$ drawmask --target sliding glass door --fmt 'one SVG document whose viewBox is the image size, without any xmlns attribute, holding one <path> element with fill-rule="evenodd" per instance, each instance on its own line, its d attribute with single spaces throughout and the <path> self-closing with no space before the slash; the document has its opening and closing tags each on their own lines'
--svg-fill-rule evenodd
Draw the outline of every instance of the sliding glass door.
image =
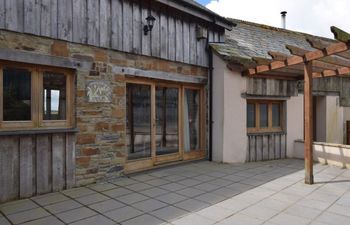
<svg viewBox="0 0 350 225">
<path fill-rule="evenodd" d="M 162 155 L 171 154 L 179 152 L 179 128 L 178 124 L 179 120 L 179 90 L 178 88 L 163 86 L 157 86 L 156 89 L 156 151 L 156 155 Z"/>
<path fill-rule="evenodd" d="M 135 81 L 132 79 L 127 81 L 126 90 L 127 88 L 126 101 L 127 125 L 126 138 L 127 158 L 126 171 L 136 171 L 151 167 L 158 164 L 181 160 L 185 160 L 201 158 L 205 158 L 205 145 L 204 134 L 205 126 L 203 122 L 204 114 L 203 106 L 204 96 L 201 86 L 186 86 L 177 84 L 161 83 L 150 81 Z"/>
</svg>

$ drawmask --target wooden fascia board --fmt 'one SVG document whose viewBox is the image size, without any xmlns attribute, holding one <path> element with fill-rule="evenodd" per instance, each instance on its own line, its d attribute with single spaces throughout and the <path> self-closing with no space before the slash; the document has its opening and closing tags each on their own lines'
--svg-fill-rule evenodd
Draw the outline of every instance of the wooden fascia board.
<svg viewBox="0 0 350 225">
<path fill-rule="evenodd" d="M 234 26 L 234 24 L 226 23 L 220 20 L 225 20 L 223 19 L 216 19 L 220 17 L 219 16 L 213 15 L 207 15 L 210 13 L 206 13 L 200 12 L 204 10 L 194 10 L 181 4 L 174 2 L 176 1 L 166 0 L 154 0 L 160 3 L 189 14 L 204 20 L 215 24 L 228 30 L 232 30 L 232 26 Z"/>
</svg>

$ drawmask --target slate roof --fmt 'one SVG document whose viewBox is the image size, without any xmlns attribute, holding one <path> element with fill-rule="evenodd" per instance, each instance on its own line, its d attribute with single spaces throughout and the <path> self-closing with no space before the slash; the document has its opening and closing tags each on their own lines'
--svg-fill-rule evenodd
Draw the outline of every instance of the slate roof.
<svg viewBox="0 0 350 225">
<path fill-rule="evenodd" d="M 273 51 L 290 55 L 289 50 L 285 47 L 287 44 L 296 46 L 308 50 L 315 50 L 306 40 L 307 37 L 316 37 L 329 42 L 335 41 L 323 37 L 319 37 L 308 34 L 285 29 L 250 22 L 234 19 L 228 19 L 237 25 L 230 31 L 226 31 L 226 38 L 225 43 L 212 43 L 210 44 L 213 50 L 226 61 L 240 64 L 246 67 L 249 67 L 255 64 L 251 57 L 258 57 L 272 59 L 268 52 Z"/>
</svg>

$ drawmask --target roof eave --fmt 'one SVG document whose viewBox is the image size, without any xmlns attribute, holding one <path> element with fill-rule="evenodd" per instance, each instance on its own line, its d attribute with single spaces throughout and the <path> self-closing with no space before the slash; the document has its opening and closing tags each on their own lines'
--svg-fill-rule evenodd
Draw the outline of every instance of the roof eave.
<svg viewBox="0 0 350 225">
<path fill-rule="evenodd" d="M 170 0 L 154 0 L 168 6 L 187 13 L 202 19 L 208 22 L 214 23 L 215 24 L 228 30 L 232 30 L 232 28 L 235 24 L 232 22 L 220 16 L 213 12 L 208 11 L 210 10 L 205 10 L 199 7 L 195 4 L 191 3 L 187 1 L 180 0 L 176 1 Z"/>
</svg>

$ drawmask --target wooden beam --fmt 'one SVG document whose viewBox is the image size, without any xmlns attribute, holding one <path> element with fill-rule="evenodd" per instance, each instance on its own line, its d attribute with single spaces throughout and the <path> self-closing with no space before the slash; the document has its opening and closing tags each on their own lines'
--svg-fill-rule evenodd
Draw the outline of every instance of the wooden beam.
<svg viewBox="0 0 350 225">
<path fill-rule="evenodd" d="M 304 138 L 304 149 L 305 171 L 305 184 L 314 184 L 313 171 L 313 99 L 312 92 L 313 88 L 312 73 L 312 62 L 306 62 L 304 66 L 304 133 L 305 131 Z"/>
<path fill-rule="evenodd" d="M 332 44 L 336 42 L 329 42 L 322 40 L 318 38 L 310 37 L 308 37 L 307 40 L 313 48 L 318 49 L 323 49 Z M 340 57 L 342 57 L 346 59 L 350 59 L 350 52 L 348 51 L 344 52 L 335 54 Z"/>
<path fill-rule="evenodd" d="M 334 26 L 331 27 L 331 32 L 333 33 L 336 40 L 347 43 L 350 43 L 350 34 Z"/>
<path fill-rule="evenodd" d="M 328 61 L 326 58 L 322 58 L 324 59 L 316 60 L 313 63 L 313 67 L 316 67 L 324 69 L 322 70 L 329 69 L 334 70 L 338 68 L 339 67 L 331 63 L 328 63 Z M 290 54 L 301 56 L 303 56 L 310 51 L 303 49 L 296 46 L 288 45 L 286 45 L 286 48 L 292 53 Z"/>
<path fill-rule="evenodd" d="M 320 73 L 316 72 L 313 73 L 313 77 L 315 78 L 324 77 L 334 76 L 345 75 L 350 75 L 350 68 L 348 67 L 341 67 L 343 68 L 339 68 L 335 70 L 325 70 Z"/>
</svg>

